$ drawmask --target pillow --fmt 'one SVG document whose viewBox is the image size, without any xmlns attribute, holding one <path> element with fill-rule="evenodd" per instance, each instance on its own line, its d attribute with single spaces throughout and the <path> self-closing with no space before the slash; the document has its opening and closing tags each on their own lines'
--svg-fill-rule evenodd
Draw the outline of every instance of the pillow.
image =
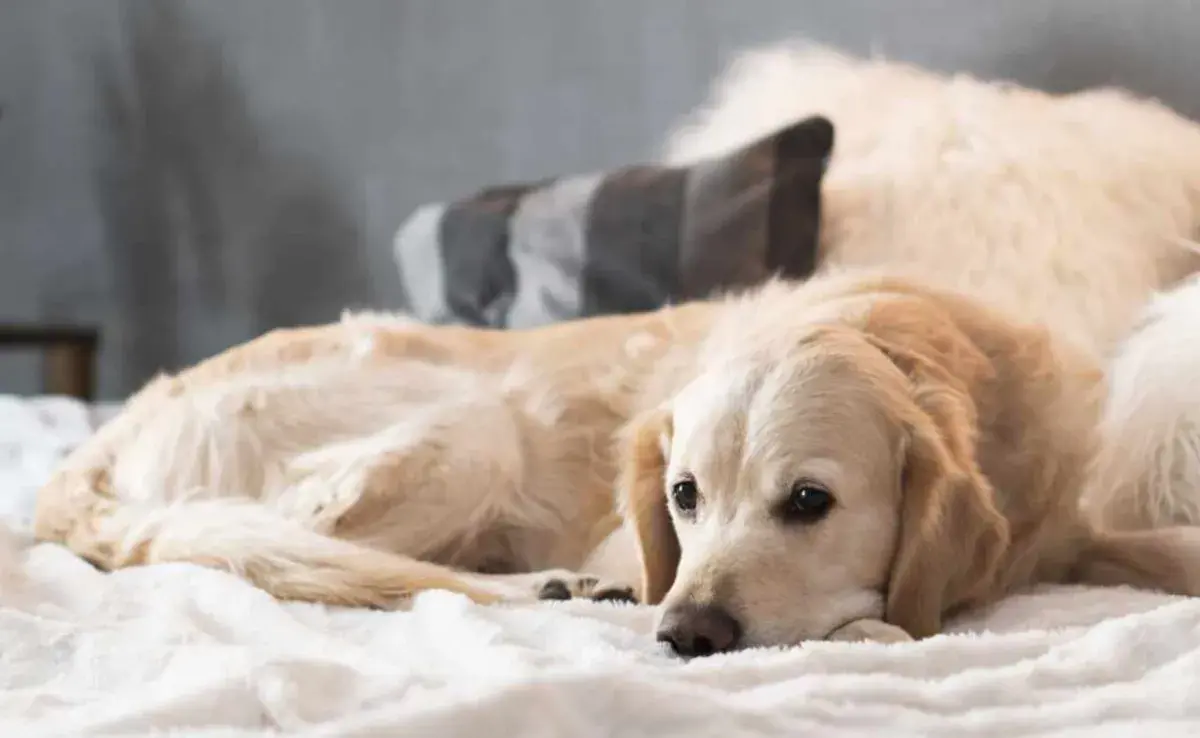
<svg viewBox="0 0 1200 738">
<path fill-rule="evenodd" d="M 459 201 L 423 206 L 406 221 L 396 236 L 395 255 L 413 315 L 427 322 L 521 328 L 592 315 L 642 311 L 761 282 L 771 276 L 806 277 L 816 268 L 822 178 L 835 133 L 829 120 L 818 116 L 802 120 L 728 154 L 684 166 L 642 165 L 596 174 L 493 187 Z"/>
</svg>

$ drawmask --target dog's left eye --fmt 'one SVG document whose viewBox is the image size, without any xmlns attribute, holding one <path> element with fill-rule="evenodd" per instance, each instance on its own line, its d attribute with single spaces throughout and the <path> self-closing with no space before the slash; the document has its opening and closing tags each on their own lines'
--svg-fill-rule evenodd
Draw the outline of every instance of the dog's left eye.
<svg viewBox="0 0 1200 738">
<path fill-rule="evenodd" d="M 826 516 L 834 505 L 834 498 L 829 491 L 818 485 L 810 482 L 803 481 L 794 484 L 786 500 L 782 510 L 784 517 L 789 521 L 804 523 L 810 523 L 818 521 Z"/>
<path fill-rule="evenodd" d="M 689 478 L 684 478 L 674 484 L 671 489 L 671 496 L 676 506 L 680 512 L 686 515 L 690 515 L 694 513 L 697 507 L 699 499 L 699 493 L 695 481 Z"/>
</svg>

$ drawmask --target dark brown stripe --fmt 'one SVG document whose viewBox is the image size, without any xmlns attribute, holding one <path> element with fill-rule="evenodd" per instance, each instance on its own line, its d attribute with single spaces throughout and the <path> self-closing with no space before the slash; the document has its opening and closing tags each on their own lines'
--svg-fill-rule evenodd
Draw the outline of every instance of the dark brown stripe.
<svg viewBox="0 0 1200 738">
<path fill-rule="evenodd" d="M 599 185 L 589 207 L 585 229 L 586 243 L 582 284 L 584 293 L 581 303 L 584 315 L 635 312 L 656 309 L 669 301 L 676 292 L 679 278 L 678 269 L 686 171 L 674 168 L 643 166 L 624 169 L 610 175 Z"/>
<path fill-rule="evenodd" d="M 821 203 L 821 182 L 827 161 L 833 147 L 834 131 L 832 124 L 824 117 L 812 117 L 779 132 L 775 137 L 775 182 L 771 192 L 768 219 L 768 241 L 767 264 L 771 271 L 791 278 L 804 278 L 812 274 L 818 265 Z"/>
<path fill-rule="evenodd" d="M 681 280 L 679 291 L 681 299 L 703 298 L 732 287 L 757 284 L 771 274 L 766 267 L 769 238 L 768 221 L 769 194 L 773 183 L 774 149 L 770 142 L 760 142 L 728 156 L 698 163 L 689 170 L 686 188 L 686 209 L 681 252 Z"/>
</svg>

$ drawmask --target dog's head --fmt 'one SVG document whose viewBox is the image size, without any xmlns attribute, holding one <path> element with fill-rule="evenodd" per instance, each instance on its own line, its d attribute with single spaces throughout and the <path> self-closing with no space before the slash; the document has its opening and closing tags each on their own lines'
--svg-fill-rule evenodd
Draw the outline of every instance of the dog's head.
<svg viewBox="0 0 1200 738">
<path fill-rule="evenodd" d="M 946 316 L 914 299 L 874 305 L 866 329 L 837 324 L 778 326 L 766 344 L 708 357 L 701 370 L 662 408 L 637 420 L 630 429 L 622 486 L 626 515 L 637 534 L 643 567 L 642 594 L 646 602 L 663 604 L 659 636 L 687 656 L 747 646 L 792 644 L 825 637 L 847 623 L 863 618 L 882 619 L 919 638 L 939 631 L 944 613 L 988 586 L 1009 533 L 975 460 L 976 412 L 967 388 L 989 369 L 989 362 Z"/>
</svg>

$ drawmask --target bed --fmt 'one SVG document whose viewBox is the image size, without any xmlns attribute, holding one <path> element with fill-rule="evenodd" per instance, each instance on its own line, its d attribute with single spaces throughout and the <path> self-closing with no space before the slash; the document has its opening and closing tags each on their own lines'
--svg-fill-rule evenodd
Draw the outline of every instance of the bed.
<svg viewBox="0 0 1200 738">
<path fill-rule="evenodd" d="M 31 543 L 27 532 L 35 491 L 60 457 L 114 411 L 114 406 L 90 407 L 68 398 L 0 399 L 0 736 L 178 735 L 219 736 L 309 735 L 313 736 L 718 735 L 1063 736 L 1194 735 L 1200 720 L 1200 601 L 1129 590 L 1054 588 L 1031 592 L 954 623 L 950 633 L 921 643 L 890 646 L 819 643 L 793 649 L 743 652 L 685 663 L 668 656 L 652 638 L 653 611 L 646 607 L 568 601 L 523 607 L 482 607 L 445 592 L 426 593 L 406 612 L 371 612 L 278 602 L 233 576 L 191 565 L 161 565 L 102 574 L 58 545 Z"/>
<path fill-rule="evenodd" d="M 159 565 L 102 574 L 58 545 L 33 543 L 28 533 L 36 492 L 60 459 L 119 408 L 60 398 L 0 396 L 0 736 L 344 736 L 749 736 L 760 735 L 1017 736 L 1179 736 L 1200 734 L 1200 601 L 1126 589 L 1046 588 L 1022 594 L 953 622 L 946 634 L 919 643 L 892 645 L 813 643 L 798 648 L 741 652 L 684 663 L 653 642 L 654 611 L 649 607 L 579 602 L 483 607 L 446 592 L 425 593 L 405 612 L 364 611 L 279 602 L 231 575 L 191 565 Z M 409 233 L 431 230 L 429 218 L 419 219 Z M 503 305 L 510 326 L 520 300 Z M 495 318 L 495 305 L 480 304 L 478 314 Z M 442 306 L 440 294 L 430 297 L 433 318 Z M 447 207 L 437 215 L 443 234 Z M 493 224 L 511 230 L 506 216 Z M 424 245 L 404 253 L 429 254 Z"/>
</svg>

